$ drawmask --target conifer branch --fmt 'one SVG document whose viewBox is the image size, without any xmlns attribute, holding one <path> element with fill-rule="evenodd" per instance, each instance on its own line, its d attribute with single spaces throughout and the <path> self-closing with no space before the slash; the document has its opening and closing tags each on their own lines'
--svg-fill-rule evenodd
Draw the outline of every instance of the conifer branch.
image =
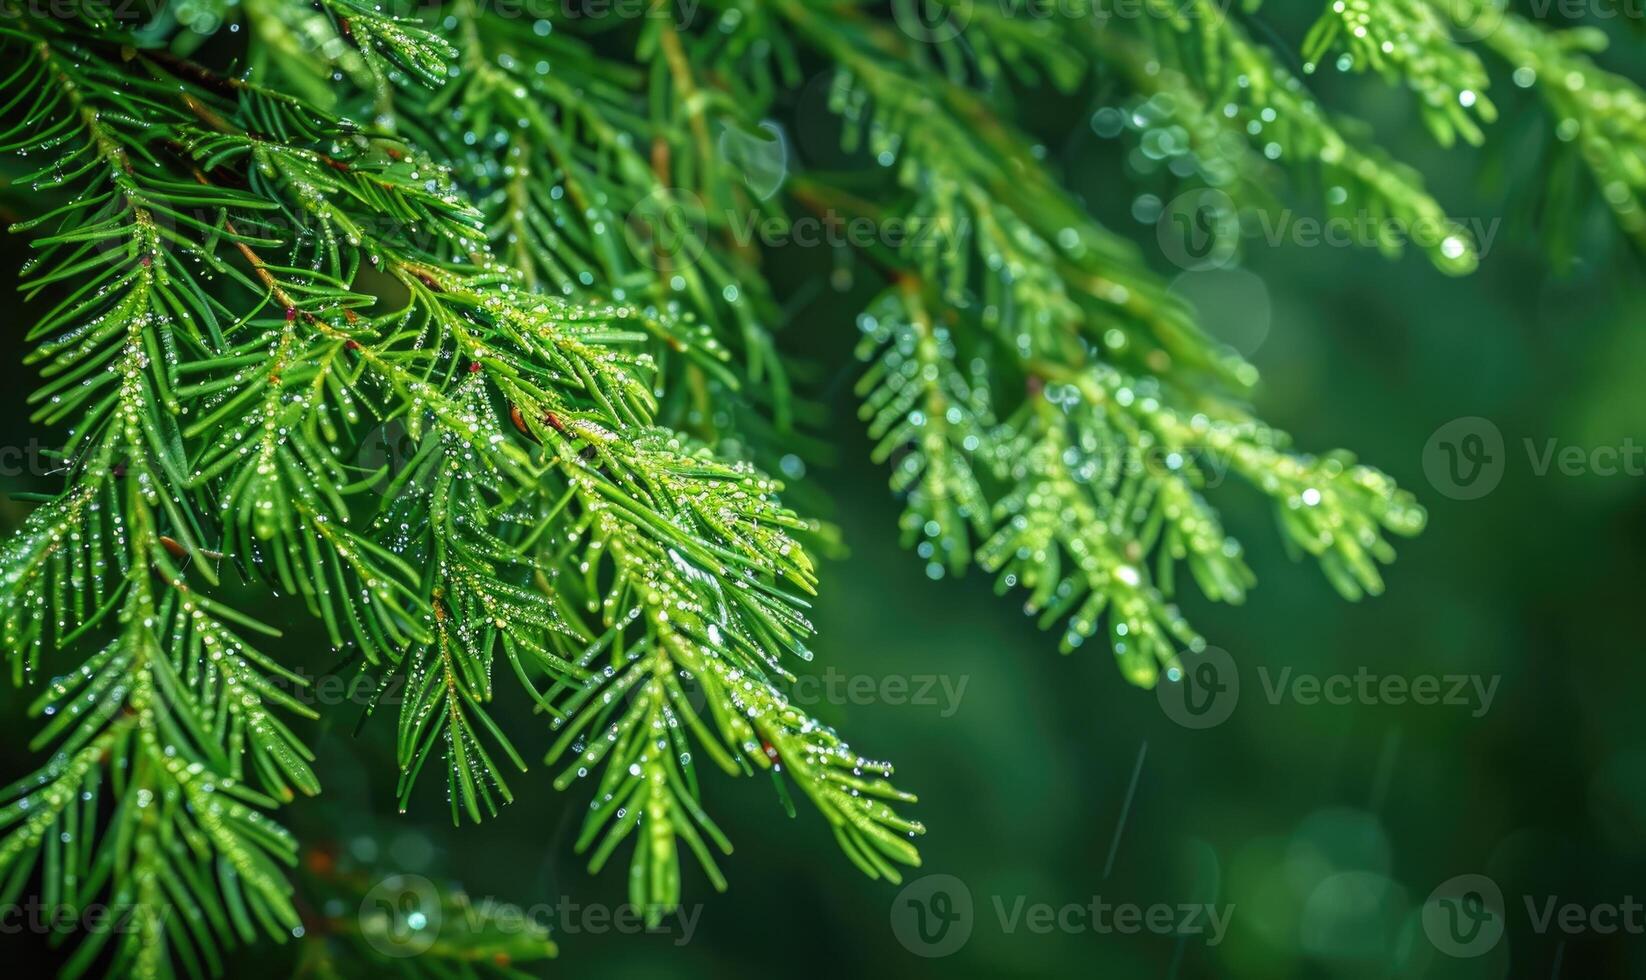
<svg viewBox="0 0 1646 980">
<path fill-rule="evenodd" d="M 1328 60 L 1411 88 L 1437 141 L 1488 142 L 1495 113 L 1478 48 L 1510 63 L 1518 85 L 1537 86 L 1627 233 L 1640 237 L 1646 112 L 1637 86 L 1594 65 L 1595 33 L 1551 30 L 1485 3 L 1334 3 L 1304 42 L 1305 67 L 1269 41 L 1257 8 L 1146 0 L 1141 18 L 1095 2 L 1047 19 L 970 3 L 942 37 L 907 29 L 911 5 L 835 0 L 716 0 L 703 24 L 649 17 L 623 32 L 460 0 L 421 20 L 410 5 L 252 0 L 224 9 L 236 31 L 180 30 L 173 10 L 140 24 L 99 0 L 51 16 L 3 0 L 0 148 L 30 159 L 24 297 L 49 303 L 27 334 L 34 424 L 62 429 L 61 485 L 0 546 L 0 635 L 16 683 L 39 683 L 41 769 L 0 793 L 0 901 L 36 883 L 50 902 L 109 897 L 143 916 L 120 940 L 94 935 L 69 957 L 70 976 L 104 965 L 140 978 L 220 974 L 230 946 L 302 935 L 305 964 L 340 975 L 370 957 L 372 918 L 349 924 L 310 914 L 293 885 L 359 898 L 354 883 L 296 866 L 298 845 L 268 814 L 319 785 L 300 721 L 315 716 L 277 633 L 239 605 L 259 593 L 312 615 L 339 658 L 388 669 L 407 693 L 392 713 L 400 807 L 416 806 L 428 768 L 442 772 L 453 822 L 486 820 L 512 799 L 537 743 L 557 785 L 593 794 L 576 846 L 597 871 L 628 849 L 630 899 L 654 922 L 684 897 L 683 851 L 718 889 L 731 839 L 714 817 L 708 769 L 771 776 L 783 806 L 808 799 L 854 865 L 890 881 L 919 860 L 907 793 L 788 693 L 812 655 L 809 602 L 820 576 L 804 545 L 822 531 L 767 472 L 801 473 L 817 407 L 795 391 L 808 372 L 778 347 L 788 309 L 754 229 L 792 230 L 790 209 L 908 229 L 904 240 L 852 244 L 884 286 L 859 316 L 860 414 L 904 504 L 901 532 L 935 578 L 979 566 L 1073 648 L 1101 634 L 1128 680 L 1152 685 L 1205 642 L 1176 607 L 1182 568 L 1207 598 L 1239 603 L 1256 579 L 1210 500 L 1229 474 L 1272 500 L 1283 538 L 1350 599 L 1380 592 L 1393 538 L 1421 530 L 1425 512 L 1387 476 L 1343 452 L 1303 453 L 1249 408 L 1257 371 L 1206 334 L 1135 245 L 1093 217 L 1015 110 L 1042 89 L 1125 107 L 1121 124 L 1188 186 L 1223 190 L 1243 209 L 1274 206 L 1291 180 L 1322 185 L 1326 209 L 1443 230 L 1423 247 L 1442 272 L 1472 270 L 1477 249 L 1421 179 L 1308 91 L 1302 76 Z M 783 101 L 820 64 L 851 171 L 793 174 Z M 542 934 L 504 940 L 480 931 L 430 954 L 431 971 L 499 972 L 553 950 Z M 544 722 L 516 731 L 511 702 Z"/>
</svg>

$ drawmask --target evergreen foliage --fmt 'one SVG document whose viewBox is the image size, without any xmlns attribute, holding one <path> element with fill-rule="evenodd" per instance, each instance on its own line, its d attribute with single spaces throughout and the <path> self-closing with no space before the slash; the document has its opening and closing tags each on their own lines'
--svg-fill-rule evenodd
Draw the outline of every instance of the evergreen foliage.
<svg viewBox="0 0 1646 980">
<path fill-rule="evenodd" d="M 353 0 L 197 0 L 146 11 L 104 0 L 1 0 L 3 148 L 23 162 L 9 198 L 35 248 L 21 287 L 38 309 L 26 339 L 40 377 L 32 421 L 61 433 L 62 483 L 0 547 L 0 632 L 15 682 L 38 686 L 40 768 L 0 793 L 0 902 L 36 887 L 48 902 L 103 900 L 137 908 L 139 929 L 90 937 L 68 959 L 69 976 L 97 967 L 145 978 L 220 973 L 226 946 L 270 940 L 368 949 L 309 931 L 297 910 L 299 846 L 273 813 L 320 786 L 296 719 L 315 717 L 275 629 L 242 606 L 259 592 L 316 617 L 339 655 L 404 679 L 404 701 L 374 706 L 370 723 L 395 726 L 403 808 L 421 782 L 443 780 L 455 822 L 494 816 L 540 746 L 559 789 L 586 782 L 592 801 L 577 844 L 595 871 L 626 852 L 631 899 L 655 920 L 682 900 L 682 849 L 717 888 L 730 842 L 715 823 L 701 762 L 732 775 L 769 772 L 786 807 L 797 789 L 865 873 L 897 881 L 920 833 L 888 764 L 863 756 L 785 693 L 812 656 L 807 604 L 828 527 L 788 509 L 769 470 L 819 427 L 777 339 L 787 311 L 742 223 L 814 212 L 910 228 L 908 239 L 863 246 L 886 287 L 858 317 L 861 413 L 905 509 L 901 532 L 935 578 L 980 566 L 1072 648 L 1100 635 L 1132 682 L 1152 685 L 1204 642 L 1174 603 L 1182 568 L 1207 598 L 1238 603 L 1256 579 L 1206 496 L 1213 473 L 1235 475 L 1272 501 L 1282 535 L 1350 599 L 1379 592 L 1393 537 L 1417 533 L 1426 518 L 1412 496 L 1347 452 L 1307 453 L 1252 414 L 1253 367 L 1209 338 L 1132 243 L 1097 222 L 1012 118 L 1033 92 L 1118 93 L 1120 128 L 1183 182 L 1261 209 L 1297 183 L 1319 189 L 1328 209 L 1438 228 L 1425 253 L 1445 273 L 1472 270 L 1477 247 L 1408 168 L 1313 98 L 1301 79 L 1328 61 L 1411 87 L 1438 142 L 1484 142 L 1494 119 L 1488 53 L 1548 102 L 1554 138 L 1575 148 L 1626 233 L 1646 230 L 1646 104 L 1638 87 L 1595 63 L 1604 39 L 1591 29 L 1555 30 L 1480 0 L 1333 2 L 1295 56 L 1264 37 L 1259 12 L 1197 0 L 1063 6 L 1057 13 L 965 0 L 715 0 L 688 23 L 660 4 L 631 24 L 539 16 L 529 4 L 472 0 L 400 9 Z M 785 174 L 774 116 L 819 65 L 847 147 L 876 159 L 872 171 Z M 481 930 L 440 969 L 471 974 L 553 952 L 544 935 L 496 941 Z M 504 731 L 493 699 L 519 697 L 546 719 L 541 732 Z"/>
</svg>

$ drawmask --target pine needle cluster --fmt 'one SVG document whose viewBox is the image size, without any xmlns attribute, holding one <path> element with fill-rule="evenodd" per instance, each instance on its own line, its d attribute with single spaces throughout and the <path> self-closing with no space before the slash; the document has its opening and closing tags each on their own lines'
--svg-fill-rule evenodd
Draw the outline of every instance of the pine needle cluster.
<svg viewBox="0 0 1646 980">
<path fill-rule="evenodd" d="M 858 314 L 861 413 L 904 509 L 900 533 L 936 579 L 978 566 L 1072 648 L 1097 640 L 1138 685 L 1178 676 L 1181 655 L 1205 644 L 1175 603 L 1184 573 L 1207 598 L 1238 603 L 1256 580 L 1208 497 L 1211 473 L 1234 475 L 1272 501 L 1282 536 L 1350 599 L 1381 591 L 1392 538 L 1420 531 L 1425 511 L 1387 476 L 1345 452 L 1305 453 L 1249 409 L 1256 370 L 1207 334 L 1135 245 L 1097 221 L 1014 117 L 1023 98 L 1108 93 L 1121 135 L 1180 181 L 1259 209 L 1296 185 L 1318 188 L 1325 208 L 1445 229 L 1423 247 L 1442 272 L 1469 272 L 1478 249 L 1421 181 L 1311 95 L 1302 78 L 1326 63 L 1409 87 L 1438 142 L 1484 142 L 1497 112 L 1486 93 L 1496 67 L 1547 100 L 1552 138 L 1574 147 L 1627 234 L 1646 232 L 1646 101 L 1636 85 L 1597 66 L 1598 32 L 1554 29 L 1481 0 L 1334 1 L 1302 44 L 1304 66 L 1260 32 L 1261 11 L 1198 0 L 1024 4 L 955 0 L 712 0 L 687 17 L 661 3 L 617 23 L 506 0 L 394 5 L 351 0 L 197 0 L 150 9 L 111 0 L 0 0 L 0 143 L 16 164 L 7 198 L 35 252 L 19 277 L 33 314 L 26 356 L 39 375 L 31 421 L 58 434 L 61 483 L 0 546 L 0 634 L 15 682 L 35 686 L 41 768 L 0 791 L 0 903 L 37 888 L 47 903 L 105 901 L 137 909 L 134 929 L 89 936 L 67 959 L 71 977 L 94 967 L 144 978 L 217 974 L 227 947 L 266 940 L 332 944 L 298 914 L 299 843 L 278 821 L 280 806 L 321 789 L 300 720 L 317 715 L 263 608 L 313 616 L 340 657 L 399 679 L 406 696 L 370 714 L 396 732 L 401 807 L 423 781 L 443 782 L 454 821 L 484 820 L 508 803 L 532 753 L 591 802 L 577 843 L 594 869 L 625 859 L 631 900 L 655 919 L 681 902 L 684 851 L 716 888 L 730 843 L 713 818 L 705 771 L 771 775 L 786 806 L 797 796 L 821 814 L 847 858 L 874 877 L 918 864 L 910 794 L 787 693 L 812 656 L 807 608 L 828 526 L 790 510 L 772 473 L 824 430 L 779 340 L 792 304 L 771 283 L 750 219 L 780 229 L 813 212 L 919 232 L 859 248 L 885 288 Z M 844 149 L 875 164 L 846 174 L 791 170 L 779 118 L 790 94 L 821 69 Z M 446 952 L 458 974 L 489 970 L 553 951 L 539 935 Z M 532 705 L 540 731 L 505 731 L 496 699 Z"/>
</svg>

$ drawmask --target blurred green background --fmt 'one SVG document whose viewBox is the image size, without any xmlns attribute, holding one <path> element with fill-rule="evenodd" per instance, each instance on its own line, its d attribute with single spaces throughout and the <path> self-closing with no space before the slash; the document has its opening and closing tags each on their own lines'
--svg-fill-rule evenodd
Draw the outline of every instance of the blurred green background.
<svg viewBox="0 0 1646 980">
<path fill-rule="evenodd" d="M 1402 545 L 1382 598 L 1344 603 L 1314 568 L 1284 555 L 1263 505 L 1237 485 L 1213 493 L 1261 581 L 1244 607 L 1219 607 L 1185 594 L 1191 621 L 1238 665 L 1240 699 L 1224 723 L 1196 731 L 1172 722 L 1153 693 L 1127 686 L 1099 643 L 1067 657 L 981 574 L 937 582 L 895 542 L 898 505 L 874 466 L 852 402 L 854 317 L 874 288 L 872 270 L 820 248 L 789 247 L 775 258 L 797 310 L 789 348 L 826 367 L 815 394 L 830 406 L 838 460 L 809 468 L 851 553 L 823 568 L 816 665 L 888 693 L 884 678 L 907 678 L 911 695 L 933 678 L 930 699 L 849 695 L 814 707 L 868 755 L 893 759 L 929 830 L 909 894 L 933 913 L 932 888 L 970 894 L 969 935 L 947 956 L 907 936 L 912 914 L 899 888 L 861 878 L 810 811 L 788 820 L 764 780 L 707 779 L 714 810 L 737 851 L 722 863 L 732 889 L 719 895 L 690 870 L 691 931 L 637 936 L 589 927 L 585 908 L 623 902 L 622 868 L 591 878 L 570 848 L 586 796 L 553 791 L 544 768 L 512 781 L 518 801 L 484 828 L 451 828 L 435 779 L 409 815 L 395 813 L 391 719 L 377 718 L 356 736 L 357 708 L 335 707 L 314 733 L 326 797 L 290 806 L 286 822 L 340 859 L 461 883 L 474 899 L 548 905 L 561 953 L 540 975 L 794 976 L 1459 977 L 1646 976 L 1646 914 L 1637 909 L 1612 932 L 1537 927 L 1550 900 L 1592 912 L 1646 898 L 1646 673 L 1639 622 L 1646 572 L 1646 476 L 1538 473 L 1525 442 L 1592 449 L 1646 441 L 1646 344 L 1640 256 L 1626 249 L 1598 203 L 1544 207 L 1546 190 L 1589 179 L 1550 158 L 1549 120 L 1532 96 L 1497 79 L 1496 150 L 1437 150 L 1422 130 L 1408 96 L 1364 77 L 1316 79 L 1328 103 L 1369 120 L 1375 140 L 1420 166 L 1454 216 L 1501 224 L 1478 274 L 1448 280 L 1415 254 L 1391 261 L 1367 250 L 1248 243 L 1238 270 L 1181 273 L 1178 288 L 1204 306 L 1210 330 L 1246 350 L 1265 375 L 1257 409 L 1308 449 L 1350 448 L 1412 489 L 1430 510 L 1429 530 Z M 1133 235 L 1164 275 L 1180 274 L 1160 256 L 1153 225 L 1132 217 L 1139 195 L 1172 196 L 1165 176 L 1129 173 L 1124 144 L 1098 137 L 1089 122 L 1097 106 L 1045 100 L 1026 119 L 1072 185 L 1111 226 Z M 1289 666 L 1295 675 L 1468 676 L 1494 688 L 1488 711 L 1471 705 L 1271 702 L 1264 688 Z M 1230 909 L 1226 936 L 1107 931 L 1087 915 L 1042 935 L 1000 909 L 1092 904 L 1210 904 Z M 1460 416 L 1487 418 L 1504 438 L 1501 483 L 1477 500 L 1451 500 L 1426 478 L 1423 455 L 1437 429 Z M 1484 874 L 1502 891 L 1504 937 L 1471 959 L 1442 953 L 1424 928 L 1423 909 L 1436 887 L 1460 874 Z M 13 355 L 4 361 L 6 444 L 27 444 L 25 395 L 34 383 Z M 802 165 L 829 125 L 800 92 L 787 125 Z M 539 758 L 547 736 L 516 699 L 499 713 L 528 759 Z M 1262 17 L 1293 49 L 1314 13 L 1311 4 L 1269 4 Z M 306 620 L 281 623 L 315 675 L 329 669 L 324 641 Z M 34 767 L 21 721 L 10 721 L 0 754 L 7 780 Z M 234 976 L 285 975 L 294 963 L 289 952 L 241 954 Z M 1621 35 L 1610 65 L 1639 72 L 1638 35 Z M 25 250 L 11 237 L 0 263 L 9 290 Z M 1295 215 L 1318 215 L 1318 192 L 1299 187 Z M 50 485 L 27 473 L 4 477 L 7 492 Z M 8 691 L 3 708 L 15 720 L 27 697 Z M 1550 259 L 1556 241 L 1569 241 L 1570 261 Z M 0 501 L 8 526 L 24 509 Z M 13 318 L 18 337 L 35 313 Z"/>
</svg>

